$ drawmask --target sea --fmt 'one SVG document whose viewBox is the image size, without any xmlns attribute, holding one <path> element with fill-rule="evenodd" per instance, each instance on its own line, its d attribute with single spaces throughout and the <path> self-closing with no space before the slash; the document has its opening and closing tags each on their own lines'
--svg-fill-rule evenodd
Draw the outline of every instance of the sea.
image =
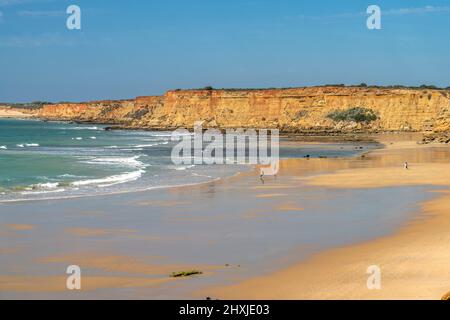
<svg viewBox="0 0 450 320">
<path fill-rule="evenodd" d="M 166 131 L 120 130 L 106 130 L 106 125 L 83 124 L 68 122 L 56 122 L 32 120 L 0 119 L 0 202 L 54 199 L 111 194 L 199 184 L 232 176 L 239 173 L 252 170 L 252 166 L 243 164 L 225 165 L 214 164 L 210 165 L 203 164 L 177 165 L 171 161 L 172 148 L 179 142 L 171 140 L 172 132 Z M 328 143 L 322 144 L 303 144 L 287 139 L 280 139 L 280 158 L 315 157 L 346 157 L 351 156 L 376 146 L 366 145 L 363 150 L 354 147 L 354 144 Z"/>
</svg>

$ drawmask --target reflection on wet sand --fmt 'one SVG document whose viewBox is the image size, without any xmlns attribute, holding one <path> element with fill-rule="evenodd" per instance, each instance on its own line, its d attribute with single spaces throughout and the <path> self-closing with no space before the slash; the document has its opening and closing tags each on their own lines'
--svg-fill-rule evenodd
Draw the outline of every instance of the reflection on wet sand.
<svg viewBox="0 0 450 320">
<path fill-rule="evenodd" d="M 21 231 L 26 231 L 34 229 L 34 227 L 33 225 L 25 224 L 7 224 L 6 227 L 12 230 Z"/>
<path fill-rule="evenodd" d="M 447 247 L 450 240 L 450 192 L 446 189 L 431 191 L 438 197 L 421 203 L 420 216 L 406 224 L 396 234 L 365 243 L 327 251 L 316 255 L 306 261 L 264 276 L 246 280 L 231 286 L 208 288 L 207 292 L 221 298 L 248 299 L 440 299 L 450 288 L 450 277 L 448 271 L 450 267 L 450 252 Z M 424 184 L 450 187 L 450 148 L 443 146 L 419 146 L 413 142 L 397 142 L 388 143 L 388 148 L 372 152 L 363 164 L 371 164 L 366 168 L 353 161 L 348 161 L 333 173 L 297 178 L 311 186 L 342 189 L 346 190 L 366 188 L 371 189 L 390 188 L 397 186 L 424 185 Z M 366 269 L 371 265 L 380 266 L 382 273 L 382 290 L 368 290 Z M 402 167 L 402 161 L 408 161 L 411 165 L 408 170 Z M 418 200 L 412 197 L 411 202 Z"/>
</svg>

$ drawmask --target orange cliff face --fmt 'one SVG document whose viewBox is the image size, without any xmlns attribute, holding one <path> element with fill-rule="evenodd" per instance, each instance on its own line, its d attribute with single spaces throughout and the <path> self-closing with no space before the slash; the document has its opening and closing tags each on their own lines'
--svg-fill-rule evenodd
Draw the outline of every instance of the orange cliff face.
<svg viewBox="0 0 450 320">
<path fill-rule="evenodd" d="M 363 131 L 420 131 L 429 130 L 444 131 L 450 129 L 450 91 L 425 89 L 399 89 L 364 87 L 312 87 L 308 88 L 253 90 L 183 90 L 169 91 L 163 96 L 138 97 L 134 100 L 89 102 L 91 103 L 46 105 L 38 112 L 38 118 L 85 121 L 116 124 L 137 128 L 171 129 L 181 127 L 192 128 L 195 121 L 204 121 L 204 128 L 278 128 L 285 132 L 330 131 L 344 132 Z M 371 123 L 359 123 L 348 121 L 334 121 L 327 117 L 330 112 L 346 110 L 355 107 L 363 107 L 372 110 L 379 118 Z"/>
</svg>

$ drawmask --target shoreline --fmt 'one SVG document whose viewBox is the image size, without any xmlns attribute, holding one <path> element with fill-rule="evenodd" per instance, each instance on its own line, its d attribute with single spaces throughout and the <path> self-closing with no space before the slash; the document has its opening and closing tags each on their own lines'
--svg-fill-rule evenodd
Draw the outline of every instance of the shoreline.
<svg viewBox="0 0 450 320">
<path fill-rule="evenodd" d="M 216 182 L 220 180 L 232 178 L 244 173 L 239 171 L 230 176 L 221 177 L 206 181 L 201 182 L 176 185 L 166 185 L 139 188 L 132 190 L 126 190 L 110 192 L 99 192 L 98 194 L 68 195 L 62 196 L 49 194 L 49 195 L 41 198 L 23 199 L 14 199 L 0 200 L 0 204 L 8 204 L 43 201 L 58 201 L 70 199 L 74 199 L 111 196 L 124 194 L 148 192 L 156 190 L 178 188 L 190 187 L 198 185 L 208 184 Z M 333 135 L 307 135 L 307 136 L 296 134 L 285 133 L 281 138 L 285 138 L 289 142 L 296 142 L 301 144 L 316 143 L 356 143 L 356 142 L 373 144 L 375 149 L 383 148 L 383 145 L 374 140 L 368 133 L 360 134 L 355 133 L 351 134 Z M 81 122 L 66 120 L 47 120 L 36 117 L 26 118 L 9 118 L 7 119 L 26 120 L 32 120 L 46 122 L 71 123 L 89 125 L 105 125 L 107 124 L 87 121 Z M 360 152 L 350 156 L 342 156 L 336 157 L 341 159 L 358 157 L 371 151 L 364 152 Z M 251 172 L 256 172 L 258 165 L 250 165 L 250 168 L 244 172 Z M 299 159 L 295 157 L 288 157 L 280 160 L 281 161 L 288 159 Z M 133 129 L 122 128 L 121 130 L 128 131 Z M 134 129 L 137 130 L 146 130 L 144 129 Z M 255 176 L 259 175 L 255 173 Z"/>
<path fill-rule="evenodd" d="M 300 180 L 307 181 L 307 185 L 344 190 L 361 188 L 366 189 L 387 188 L 396 186 L 427 185 L 436 187 L 434 199 L 419 203 L 420 209 L 417 217 L 407 222 L 392 234 L 371 240 L 326 250 L 313 255 L 304 261 L 300 261 L 269 274 L 252 278 L 227 286 L 218 286 L 208 289 L 209 294 L 220 299 L 338 299 L 441 299 L 450 289 L 450 253 L 446 244 L 450 241 L 450 216 L 448 212 L 450 205 L 450 175 L 446 173 L 450 167 L 449 163 L 434 163 L 424 162 L 421 167 L 419 163 L 412 165 L 409 173 L 414 172 L 411 177 L 403 177 L 401 170 L 397 172 L 401 177 L 396 179 L 390 166 L 374 168 L 370 174 L 371 168 L 343 169 L 330 173 L 315 175 Z M 399 151 L 421 150 L 426 153 L 429 148 L 446 146 L 429 146 L 398 142 L 370 152 L 372 154 L 383 153 L 387 156 Z M 367 268 L 372 265 L 380 266 L 382 283 L 381 290 L 368 290 L 366 285 L 368 276 Z M 424 179 L 423 173 L 430 175 L 429 180 Z"/>
</svg>

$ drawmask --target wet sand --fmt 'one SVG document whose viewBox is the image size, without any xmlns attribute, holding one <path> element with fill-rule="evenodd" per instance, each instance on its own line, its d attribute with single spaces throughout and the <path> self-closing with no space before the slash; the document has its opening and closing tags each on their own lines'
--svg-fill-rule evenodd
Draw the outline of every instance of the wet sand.
<svg viewBox="0 0 450 320">
<path fill-rule="evenodd" d="M 374 166 L 363 168 L 345 169 L 322 175 L 298 179 L 305 181 L 307 185 L 338 189 L 366 189 L 387 188 L 396 186 L 427 185 L 440 186 L 436 191 L 437 198 L 420 203 L 420 216 L 406 224 L 395 234 L 374 241 L 327 251 L 313 256 L 305 262 L 299 263 L 274 273 L 244 281 L 232 286 L 223 287 L 212 290 L 217 297 L 239 299 L 439 299 L 450 290 L 450 192 L 447 188 L 450 184 L 450 167 L 448 147 L 442 146 L 421 146 L 411 142 L 389 142 L 386 149 L 374 151 L 370 156 L 374 161 Z M 381 268 L 381 290 L 369 290 L 366 285 L 368 277 L 367 268 L 373 264 Z M 402 161 L 408 160 L 410 165 L 409 170 L 402 168 Z"/>
<path fill-rule="evenodd" d="M 0 204 L 0 298 L 119 299 L 216 298 L 393 298 L 439 298 L 449 289 L 449 250 L 444 250 L 449 239 L 445 210 L 450 205 L 446 185 L 432 182 L 446 180 L 437 173 L 446 169 L 450 148 L 417 146 L 413 143 L 388 142 L 388 148 L 371 152 L 363 157 L 343 159 L 296 159 L 282 160 L 278 178 L 267 177 L 262 185 L 256 172 L 244 173 L 238 176 L 202 185 L 137 193 L 74 199 Z M 365 290 L 367 265 L 379 264 L 383 271 L 382 290 L 376 292 Z M 68 291 L 65 287 L 67 265 L 80 265 L 82 272 L 82 291 Z M 203 274 L 187 278 L 170 278 L 171 272 L 201 269 Z M 405 176 L 402 165 L 405 159 L 410 162 L 410 175 Z M 428 165 L 435 177 L 425 180 Z M 399 179 L 391 178 L 397 171 Z"/>
</svg>

